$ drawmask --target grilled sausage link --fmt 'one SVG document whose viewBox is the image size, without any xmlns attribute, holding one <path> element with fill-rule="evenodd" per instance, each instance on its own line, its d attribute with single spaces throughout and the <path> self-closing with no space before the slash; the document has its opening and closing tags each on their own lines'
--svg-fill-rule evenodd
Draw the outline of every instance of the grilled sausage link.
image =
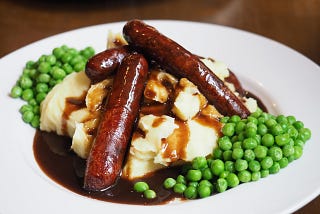
<svg viewBox="0 0 320 214">
<path fill-rule="evenodd" d="M 87 190 L 97 191 L 104 190 L 114 185 L 120 173 L 128 144 L 130 140 L 134 123 L 139 112 L 140 101 L 142 96 L 145 82 L 147 78 L 148 70 L 148 66 L 147 62 L 143 56 L 137 53 L 133 53 L 126 56 L 121 63 L 115 76 L 112 90 L 108 101 L 106 104 L 105 111 L 101 119 L 95 139 L 87 161 L 84 182 L 84 188 Z"/>
<path fill-rule="evenodd" d="M 127 46 L 121 46 L 103 51 L 95 55 L 89 59 L 86 65 L 85 72 L 89 79 L 93 82 L 98 82 L 103 80 L 114 73 L 114 72 L 118 67 L 125 56 L 126 56 L 130 53 L 129 51 L 129 47 Z"/>
<path fill-rule="evenodd" d="M 206 66 L 202 63 L 200 59 L 178 44 L 160 33 L 154 27 L 150 26 L 139 20 L 131 20 L 124 25 L 123 34 L 128 43 L 139 51 L 143 53 L 145 56 L 154 60 L 169 72 L 171 72 L 175 75 L 188 78 L 192 82 L 197 85 L 199 89 L 206 97 L 217 109 L 222 115 L 233 115 L 237 114 L 243 118 L 247 117 L 250 113 L 243 103 L 239 100 L 237 96 L 230 91 L 228 87 Z"/>
</svg>

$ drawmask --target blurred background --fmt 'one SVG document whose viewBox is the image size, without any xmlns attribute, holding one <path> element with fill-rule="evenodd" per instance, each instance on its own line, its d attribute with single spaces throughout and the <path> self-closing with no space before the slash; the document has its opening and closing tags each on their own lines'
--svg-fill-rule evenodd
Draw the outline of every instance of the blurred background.
<svg viewBox="0 0 320 214">
<path fill-rule="evenodd" d="M 0 0 L 0 57 L 1 57 L 30 43 L 49 36 L 70 30 L 87 26 L 113 22 L 130 20 L 134 18 L 145 19 L 164 19 L 185 20 L 212 23 L 237 28 L 258 34 L 280 42 L 298 51 L 316 63 L 320 65 L 320 0 L 197 0 L 113 0 L 18 0 Z M 295 213 L 320 213 L 320 196 Z"/>
</svg>

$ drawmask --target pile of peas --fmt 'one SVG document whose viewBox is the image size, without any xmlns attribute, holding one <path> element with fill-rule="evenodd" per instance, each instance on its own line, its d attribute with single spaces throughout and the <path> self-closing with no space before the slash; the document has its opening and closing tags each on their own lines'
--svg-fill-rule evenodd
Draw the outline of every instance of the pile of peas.
<svg viewBox="0 0 320 214">
<path fill-rule="evenodd" d="M 240 184 L 258 180 L 266 177 L 270 174 L 278 173 L 280 169 L 284 168 L 291 162 L 301 157 L 305 142 L 311 138 L 311 133 L 310 129 L 304 127 L 304 124 L 293 116 L 274 116 L 259 109 L 245 119 L 242 119 L 237 115 L 221 118 L 221 122 L 224 124 L 221 131 L 222 135 L 218 140 L 218 145 L 213 151 L 212 156 L 208 157 L 197 157 L 189 164 L 183 166 L 180 174 L 175 178 L 166 178 L 163 184 L 164 188 L 171 189 L 176 193 L 180 193 L 187 199 L 205 198 L 215 193 L 221 193 Z"/>
<path fill-rule="evenodd" d="M 29 124 L 33 127 L 38 128 L 40 124 L 40 105 L 48 93 L 55 85 L 59 83 L 69 74 L 73 72 L 78 72 L 84 70 L 87 60 L 95 54 L 93 47 L 87 47 L 79 51 L 74 48 L 71 48 L 65 45 L 53 49 L 51 55 L 43 55 L 36 61 L 28 61 L 25 66 L 21 75 L 16 83 L 12 88 L 10 94 L 12 98 L 20 98 L 27 102 L 19 110 L 22 115 L 23 121 Z"/>
</svg>

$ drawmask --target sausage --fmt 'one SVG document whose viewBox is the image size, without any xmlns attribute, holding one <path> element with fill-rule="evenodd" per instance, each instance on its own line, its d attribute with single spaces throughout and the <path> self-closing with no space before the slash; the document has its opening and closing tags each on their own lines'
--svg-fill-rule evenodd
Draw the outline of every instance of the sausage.
<svg viewBox="0 0 320 214">
<path fill-rule="evenodd" d="M 104 190 L 114 185 L 120 173 L 128 144 L 130 140 L 134 124 L 139 112 L 140 103 L 148 73 L 148 64 L 145 58 L 141 55 L 137 53 L 133 53 L 126 56 L 121 63 L 115 76 L 112 90 L 109 99 L 106 104 L 104 112 L 102 116 L 94 142 L 87 160 L 84 181 L 84 189 L 91 191 L 97 191 Z"/>
<path fill-rule="evenodd" d="M 196 85 L 197 85 L 200 91 L 205 95 L 209 102 L 213 104 L 221 114 L 230 116 L 237 114 L 243 118 L 247 117 L 250 113 L 248 109 L 245 106 L 231 90 L 203 63 L 201 62 L 200 58 L 194 55 L 174 41 L 161 34 L 154 27 L 150 26 L 139 20 L 131 20 L 124 25 L 123 32 L 124 37 L 128 43 L 138 51 L 142 53 L 147 57 L 155 61 L 166 70 L 178 76 L 187 78 Z"/>
<path fill-rule="evenodd" d="M 103 80 L 114 73 L 114 72 L 120 64 L 124 57 L 128 55 L 130 53 L 129 48 L 126 44 L 125 46 L 115 47 L 117 48 L 108 49 L 97 54 L 90 58 L 87 63 L 85 68 L 85 72 L 89 79 L 93 82 L 98 82 Z"/>
</svg>

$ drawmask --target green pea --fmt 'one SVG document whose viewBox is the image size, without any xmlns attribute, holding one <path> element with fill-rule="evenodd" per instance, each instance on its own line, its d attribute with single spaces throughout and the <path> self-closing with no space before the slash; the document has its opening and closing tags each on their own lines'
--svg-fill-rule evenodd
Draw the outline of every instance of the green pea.
<svg viewBox="0 0 320 214">
<path fill-rule="evenodd" d="M 304 142 L 305 142 L 311 138 L 311 130 L 308 128 L 301 128 L 299 131 L 299 136 L 298 134 L 299 139 L 300 139 Z"/>
<path fill-rule="evenodd" d="M 213 174 L 210 168 L 206 168 L 202 170 L 202 179 L 204 179 L 209 180 L 213 178 Z"/>
<path fill-rule="evenodd" d="M 256 181 L 260 179 L 261 177 L 261 172 L 259 171 L 255 172 L 252 172 L 251 175 L 251 179 L 252 181 Z"/>
<path fill-rule="evenodd" d="M 216 159 L 222 159 L 223 157 L 222 158 L 223 154 L 223 152 L 219 147 L 215 147 L 217 148 L 214 148 L 213 153 L 213 158 Z"/>
<path fill-rule="evenodd" d="M 67 63 L 72 59 L 72 55 L 69 53 L 66 52 L 62 54 L 64 55 L 61 56 L 61 60 L 63 63 Z"/>
<path fill-rule="evenodd" d="M 244 159 L 249 162 L 250 161 L 255 159 L 255 155 L 254 151 L 250 149 L 246 149 L 244 152 Z"/>
<path fill-rule="evenodd" d="M 34 107 L 38 105 L 38 103 L 35 98 L 31 98 L 33 99 L 28 100 L 28 104 Z"/>
<path fill-rule="evenodd" d="M 80 62 L 83 62 L 84 60 L 84 58 L 80 55 L 75 55 L 70 61 L 70 65 L 74 66 L 76 64 Z"/>
<path fill-rule="evenodd" d="M 288 133 L 289 137 L 294 138 L 292 139 L 296 139 L 298 136 L 298 131 L 294 126 L 290 125 L 287 127 L 287 131 L 286 132 Z"/>
<path fill-rule="evenodd" d="M 288 117 L 287 115 L 287 120 L 289 124 L 293 124 L 296 120 L 296 118 L 294 116 L 290 115 Z"/>
<path fill-rule="evenodd" d="M 287 144 L 290 140 L 290 136 L 286 133 L 284 134 L 278 135 L 275 137 L 275 141 L 278 146 L 283 146 Z"/>
<path fill-rule="evenodd" d="M 83 71 L 85 68 L 86 63 L 84 62 L 79 62 L 75 64 L 74 67 L 73 67 L 76 72 Z"/>
<path fill-rule="evenodd" d="M 223 154 L 223 160 L 225 161 L 232 160 L 232 150 L 226 150 L 228 151 L 224 151 Z"/>
<path fill-rule="evenodd" d="M 303 148 L 300 146 L 294 146 L 294 155 L 293 153 L 294 157 L 295 161 L 296 160 L 300 158 L 301 157 L 303 152 Z"/>
<path fill-rule="evenodd" d="M 166 189 L 170 189 L 174 187 L 173 186 L 176 184 L 176 180 L 174 178 L 168 177 L 170 178 L 166 178 L 163 184 L 163 185 Z"/>
<path fill-rule="evenodd" d="M 224 170 L 224 162 L 222 161 L 223 160 L 217 159 L 213 161 L 211 165 L 211 170 L 213 175 L 219 176 Z"/>
<path fill-rule="evenodd" d="M 274 136 L 268 133 L 264 135 L 263 134 L 261 141 L 262 145 L 266 146 L 267 147 L 271 147 L 274 143 Z"/>
<path fill-rule="evenodd" d="M 32 106 L 28 104 L 25 104 L 21 106 L 19 110 L 19 112 L 23 114 L 24 112 L 29 111 L 33 111 L 33 106 Z"/>
<path fill-rule="evenodd" d="M 266 134 L 267 134 L 268 130 L 267 126 L 264 124 L 259 124 L 257 127 L 257 133 L 261 135 L 262 136 Z"/>
<path fill-rule="evenodd" d="M 224 172 L 220 173 L 219 178 L 226 178 L 230 172 L 228 171 L 222 171 Z"/>
<path fill-rule="evenodd" d="M 274 162 L 273 164 L 269 169 L 269 173 L 271 174 L 275 174 L 279 172 L 280 170 L 280 164 L 278 162 Z"/>
<path fill-rule="evenodd" d="M 41 62 L 38 67 L 38 70 L 39 72 L 44 74 L 45 73 L 49 73 L 50 69 L 51 71 L 51 66 L 49 62 L 44 62 L 46 61 L 42 62 Z"/>
<path fill-rule="evenodd" d="M 210 196 L 212 192 L 210 187 L 206 185 L 200 185 L 197 187 L 197 191 L 200 198 L 204 198 Z"/>
<path fill-rule="evenodd" d="M 218 144 L 221 150 L 226 151 L 231 149 L 232 147 L 232 143 L 229 137 L 228 136 L 224 136 L 218 139 Z"/>
<path fill-rule="evenodd" d="M 204 185 L 209 187 L 212 192 L 213 190 L 213 184 L 208 180 L 201 180 L 198 185 L 199 186 Z"/>
<path fill-rule="evenodd" d="M 40 107 L 41 106 L 37 105 L 33 107 L 33 110 L 34 114 L 40 115 Z"/>
<path fill-rule="evenodd" d="M 52 52 L 53 54 L 56 58 L 60 59 L 65 52 L 62 48 L 58 47 L 57 47 L 55 48 L 54 48 Z"/>
<path fill-rule="evenodd" d="M 269 170 L 268 169 L 265 169 L 260 171 L 261 173 L 261 178 L 264 178 L 268 176 L 269 174 Z"/>
<path fill-rule="evenodd" d="M 37 77 L 37 82 L 42 83 L 49 83 L 49 82 L 51 78 L 52 77 L 48 74 L 45 73 L 41 74 Z"/>
<path fill-rule="evenodd" d="M 255 127 L 247 127 L 245 131 L 246 138 L 247 137 L 249 138 L 255 136 L 257 132 L 257 128 Z"/>
<path fill-rule="evenodd" d="M 233 149 L 232 153 L 232 157 L 234 160 L 241 159 L 243 157 L 244 153 L 243 149 L 239 148 L 234 148 L 236 149 Z"/>
<path fill-rule="evenodd" d="M 225 116 L 221 118 L 220 117 L 220 122 L 223 123 L 227 123 L 229 121 L 230 117 L 226 116 Z"/>
<path fill-rule="evenodd" d="M 233 149 L 239 148 L 242 149 L 242 142 L 241 141 L 237 141 L 233 143 L 232 148 Z"/>
<path fill-rule="evenodd" d="M 239 171 L 239 172 L 247 169 L 248 167 L 248 162 L 245 160 L 241 159 L 237 159 L 235 162 L 235 170 Z"/>
<path fill-rule="evenodd" d="M 233 115 L 230 117 L 230 121 L 228 122 L 234 123 L 238 123 L 241 119 L 242 118 L 238 115 Z"/>
<path fill-rule="evenodd" d="M 262 158 L 266 157 L 268 150 L 268 148 L 264 146 L 260 145 L 258 145 L 254 150 L 255 157 L 259 159 L 264 159 Z"/>
<path fill-rule="evenodd" d="M 234 172 L 235 171 L 234 162 L 232 161 L 227 161 L 223 164 L 226 165 L 224 167 L 226 171 L 230 172 Z"/>
<path fill-rule="evenodd" d="M 242 146 L 244 149 L 253 149 L 257 146 L 257 142 L 254 138 L 250 137 L 251 138 L 247 138 L 243 141 Z"/>
<path fill-rule="evenodd" d="M 30 60 L 28 62 L 27 60 L 26 67 L 27 69 L 31 69 L 35 68 L 35 64 L 36 64 L 34 61 Z"/>
<path fill-rule="evenodd" d="M 38 58 L 38 63 L 45 62 L 46 56 L 47 55 L 41 55 L 39 59 Z"/>
<path fill-rule="evenodd" d="M 95 52 L 93 48 L 91 47 L 87 47 L 83 50 L 82 50 L 81 54 L 86 58 L 88 59 L 89 58 L 93 56 Z"/>
<path fill-rule="evenodd" d="M 235 123 L 226 123 L 222 128 L 222 132 L 225 136 L 229 136 L 230 137 L 234 135 L 235 129 Z"/>
<path fill-rule="evenodd" d="M 197 181 L 201 180 L 202 176 L 202 174 L 200 170 L 198 170 L 192 169 L 188 171 L 186 177 L 187 180 L 192 181 Z"/>
<path fill-rule="evenodd" d="M 181 175 L 178 175 L 176 179 L 177 184 L 178 183 L 185 184 L 187 183 L 185 176 Z"/>
<path fill-rule="evenodd" d="M 262 170 L 263 169 L 269 169 L 273 164 L 273 159 L 271 157 L 267 156 L 268 157 L 263 158 L 261 162 L 260 162 Z"/>
<path fill-rule="evenodd" d="M 57 63 L 57 60 L 55 56 L 53 55 L 48 55 L 46 58 L 46 62 L 47 62 L 51 65 L 53 65 Z"/>
<path fill-rule="evenodd" d="M 143 193 L 145 198 L 149 199 L 153 199 L 156 198 L 156 194 L 154 190 L 148 189 L 149 190 L 145 190 Z"/>
<path fill-rule="evenodd" d="M 143 192 L 149 189 L 149 185 L 145 182 L 141 181 L 137 182 L 136 182 L 133 187 L 136 192 Z"/>
<path fill-rule="evenodd" d="M 281 169 L 282 168 L 286 168 L 284 167 L 288 166 L 289 162 L 287 158 L 286 157 L 282 157 L 284 158 L 280 159 L 278 163 L 279 163 Z"/>
<path fill-rule="evenodd" d="M 173 188 L 173 191 L 176 193 L 183 194 L 186 189 L 187 188 L 185 184 L 181 183 L 176 183 Z"/>
<path fill-rule="evenodd" d="M 228 187 L 232 188 L 238 186 L 239 184 L 239 180 L 238 176 L 234 173 L 229 173 L 227 177 L 226 178 L 227 184 L 228 182 Z"/>
<path fill-rule="evenodd" d="M 296 139 L 295 141 L 294 139 L 294 142 L 292 146 L 299 146 L 303 147 L 305 143 L 304 141 L 300 139 Z"/>
<path fill-rule="evenodd" d="M 207 161 L 205 157 L 199 156 L 201 157 L 197 157 L 192 160 L 192 167 L 195 169 L 203 169 L 207 167 L 208 167 Z"/>
<path fill-rule="evenodd" d="M 67 73 L 65 74 L 69 74 L 73 72 L 74 70 L 72 66 L 70 64 L 66 63 L 62 65 L 62 69 Z"/>
<path fill-rule="evenodd" d="M 43 92 L 41 92 L 36 95 L 36 99 L 37 103 L 39 103 L 40 104 L 45 98 L 47 94 Z"/>
<path fill-rule="evenodd" d="M 20 82 L 20 87 L 23 89 L 27 89 L 32 87 L 33 83 L 33 82 L 29 77 L 23 76 L 22 76 L 19 82 Z"/>
<path fill-rule="evenodd" d="M 52 77 L 56 80 L 60 80 L 64 78 L 66 76 L 66 72 L 62 69 L 61 68 L 57 68 L 53 70 L 52 73 Z"/>
<path fill-rule="evenodd" d="M 240 121 L 236 124 L 235 128 L 235 132 L 238 134 L 245 130 L 246 124 L 245 122 L 241 121 Z"/>
<path fill-rule="evenodd" d="M 271 118 L 269 118 L 265 123 L 265 125 L 269 128 L 270 128 L 275 125 L 277 124 L 276 120 L 275 120 Z"/>
<path fill-rule="evenodd" d="M 197 190 L 197 188 L 193 186 L 188 186 L 184 191 L 183 193 L 186 198 L 189 199 L 196 199 L 198 195 Z"/>
<path fill-rule="evenodd" d="M 34 95 L 33 92 L 33 90 L 31 89 L 27 89 L 23 90 L 23 91 L 21 96 L 23 100 L 28 101 L 32 99 Z"/>
<path fill-rule="evenodd" d="M 27 123 L 30 123 L 34 117 L 34 113 L 31 111 L 25 111 L 22 116 L 23 121 Z"/>
<path fill-rule="evenodd" d="M 297 130 L 301 130 L 299 129 L 304 128 L 304 123 L 300 121 L 295 121 L 293 124 L 293 125 Z"/>
<path fill-rule="evenodd" d="M 245 183 L 251 181 L 251 173 L 247 170 L 242 170 L 244 171 L 240 171 L 238 174 L 239 181 Z"/>
<path fill-rule="evenodd" d="M 36 91 L 39 93 L 43 92 L 41 93 L 47 93 L 49 90 L 48 84 L 44 83 L 38 83 L 36 86 Z"/>
<path fill-rule="evenodd" d="M 288 157 L 294 154 L 294 146 L 292 145 L 288 145 L 290 144 L 283 146 L 282 148 L 282 152 L 284 157 Z"/>
<path fill-rule="evenodd" d="M 284 131 L 281 125 L 280 124 L 276 124 L 270 128 L 270 132 L 274 135 L 279 135 L 283 133 Z"/>
<path fill-rule="evenodd" d="M 227 180 L 223 178 L 219 178 L 218 180 L 217 178 L 216 186 L 215 184 L 216 190 L 220 193 L 226 191 L 226 190 L 228 186 Z"/>
<path fill-rule="evenodd" d="M 12 98 L 18 98 L 22 96 L 22 92 L 23 92 L 22 88 L 19 86 L 16 86 L 12 87 L 10 95 Z"/>
<path fill-rule="evenodd" d="M 268 156 L 270 156 L 273 160 L 274 161 L 278 161 L 283 157 L 282 150 L 282 149 L 276 146 L 273 147 L 268 150 Z"/>
<path fill-rule="evenodd" d="M 253 160 L 249 162 L 248 167 L 252 172 L 256 172 L 260 171 L 261 167 L 260 163 L 258 161 L 254 160 Z"/>
<path fill-rule="evenodd" d="M 39 128 L 40 124 L 40 119 L 39 115 L 34 115 L 34 116 L 30 123 L 32 127 L 37 128 Z"/>
<path fill-rule="evenodd" d="M 188 184 L 188 186 L 197 187 L 198 186 L 198 182 L 196 181 L 190 181 Z"/>
</svg>

